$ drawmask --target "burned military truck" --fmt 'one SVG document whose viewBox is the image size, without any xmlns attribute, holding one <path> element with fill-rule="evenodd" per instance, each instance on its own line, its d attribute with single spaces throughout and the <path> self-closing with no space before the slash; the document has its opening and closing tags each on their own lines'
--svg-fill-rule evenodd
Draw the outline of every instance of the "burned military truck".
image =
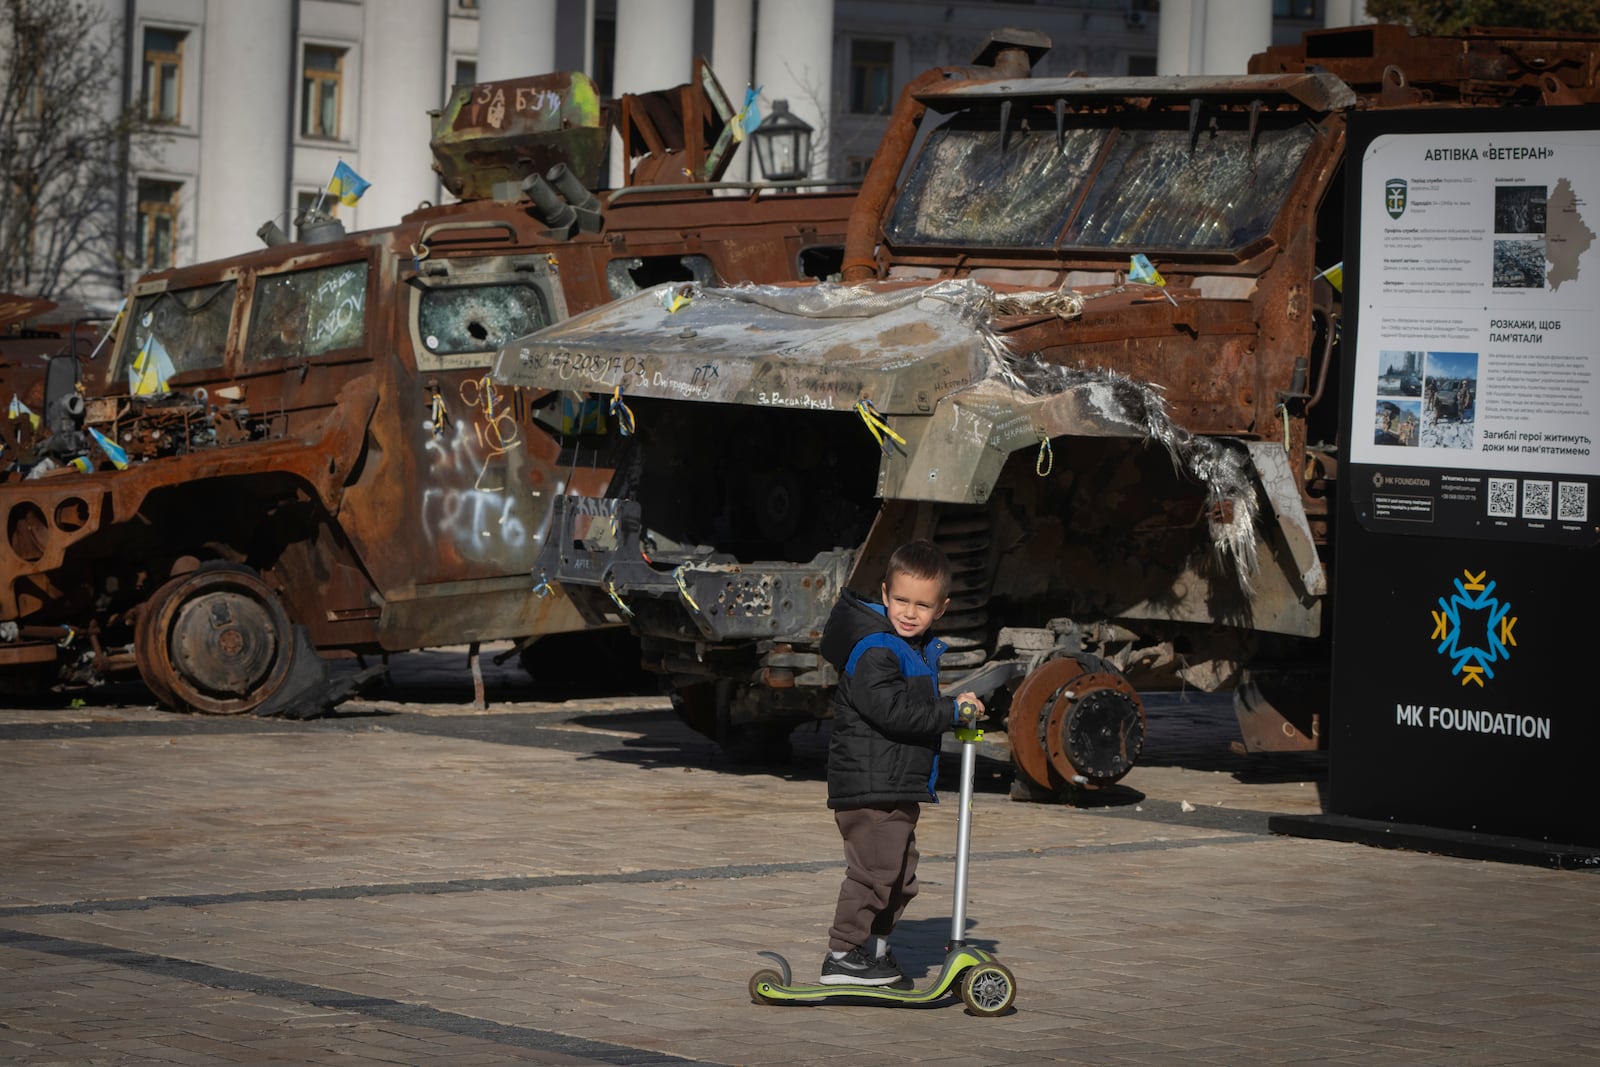
<svg viewBox="0 0 1600 1067">
<path fill-rule="evenodd" d="M 1596 39 L 1531 33 L 1427 39 L 1390 25 L 1308 33 L 1301 45 L 1256 56 L 1247 76 L 1031 78 L 1049 41 L 1022 30 L 997 33 L 971 66 L 933 69 L 905 88 L 851 218 L 841 285 L 668 288 L 581 315 L 505 346 L 494 368 L 500 382 L 618 397 L 637 423 L 627 459 L 602 500 L 563 498 L 538 565 L 592 621 L 628 621 L 656 669 L 673 680 L 685 719 L 745 755 L 779 754 L 794 723 L 825 715 L 833 672 L 817 653 L 822 623 L 842 587 L 874 597 L 889 552 L 905 539 L 928 536 L 946 548 L 957 567 L 949 611 L 934 630 L 947 640 L 945 688 L 992 688 L 1024 794 L 1114 782 L 1133 765 L 1145 738 L 1141 688 L 1234 689 L 1245 749 L 1316 748 L 1326 712 L 1329 504 L 1339 468 L 1337 394 L 1345 116 L 1355 109 L 1547 106 L 1596 98 Z"/>
<path fill-rule="evenodd" d="M 602 495 L 613 473 L 607 453 L 576 427 L 603 437 L 610 416 L 596 406 L 568 405 L 564 393 L 499 385 L 486 376 L 494 351 L 508 339 L 661 280 L 773 283 L 837 269 L 851 193 L 715 188 L 732 149 L 727 99 L 702 64 L 692 85 L 603 105 L 583 74 L 551 75 L 461 88 L 433 124 L 436 167 L 461 202 L 420 208 L 393 227 L 350 234 L 328 217 L 306 217 L 294 242 L 274 226 L 262 227 L 269 247 L 242 256 L 151 274 L 133 286 L 115 344 L 81 376 L 71 359 L 50 368 L 44 407 L 69 413 L 66 425 L 9 420 L 0 489 L 0 684 L 91 682 L 135 669 L 165 706 L 203 712 L 314 713 L 325 697 L 324 653 L 366 654 L 576 631 L 587 625 L 558 588 L 529 592 L 552 501 L 564 494 Z M 625 188 L 594 194 L 611 130 L 621 130 L 634 164 Z"/>
</svg>

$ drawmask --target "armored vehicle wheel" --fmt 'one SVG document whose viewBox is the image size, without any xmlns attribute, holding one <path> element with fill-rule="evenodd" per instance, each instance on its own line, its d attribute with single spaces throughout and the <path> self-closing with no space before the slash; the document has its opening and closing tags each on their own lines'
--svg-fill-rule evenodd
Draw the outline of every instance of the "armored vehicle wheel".
<svg viewBox="0 0 1600 1067">
<path fill-rule="evenodd" d="M 273 592 L 252 569 L 232 563 L 210 562 L 159 587 L 141 612 L 134 641 L 139 674 L 161 702 L 179 710 L 216 714 L 239 714 L 257 709 L 279 691 L 289 676 L 295 648 L 290 620 Z"/>
<path fill-rule="evenodd" d="M 1100 657 L 1079 653 L 1047 661 L 1025 678 L 1012 697 L 1008 728 L 1014 761 L 1020 773 L 1032 783 L 1052 791 L 1075 781 L 1094 786 L 1111 785 L 1131 770 L 1144 744 L 1145 716 L 1137 692 L 1117 670 Z"/>
<path fill-rule="evenodd" d="M 961 978 L 960 996 L 972 1014 L 987 1017 L 1002 1014 L 1013 1004 L 1016 994 L 1016 985 L 1014 977 L 1008 968 L 996 961 L 971 967 Z"/>
</svg>

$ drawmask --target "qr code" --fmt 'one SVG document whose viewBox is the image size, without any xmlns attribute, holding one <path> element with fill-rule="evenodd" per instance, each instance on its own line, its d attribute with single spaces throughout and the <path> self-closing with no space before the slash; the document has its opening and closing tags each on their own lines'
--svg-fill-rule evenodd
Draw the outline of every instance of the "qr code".
<svg viewBox="0 0 1600 1067">
<path fill-rule="evenodd" d="M 1538 519 L 1547 520 L 1551 518 L 1552 508 L 1552 482 L 1543 480 L 1523 480 L 1522 517 L 1526 519 Z"/>
<path fill-rule="evenodd" d="M 1517 500 L 1517 480 L 1512 478 L 1488 478 L 1488 515 L 1492 517 L 1515 517 Z"/>
<path fill-rule="evenodd" d="M 1557 518 L 1561 521 L 1587 522 L 1587 506 L 1588 485 L 1584 483 L 1574 483 L 1560 482 L 1559 487 Z"/>
</svg>

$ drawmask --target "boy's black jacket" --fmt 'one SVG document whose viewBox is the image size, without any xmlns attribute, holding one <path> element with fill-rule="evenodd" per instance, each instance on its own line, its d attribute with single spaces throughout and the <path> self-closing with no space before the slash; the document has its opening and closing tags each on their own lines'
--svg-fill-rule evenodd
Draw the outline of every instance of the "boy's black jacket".
<svg viewBox="0 0 1600 1067">
<path fill-rule="evenodd" d="M 916 646 L 897 635 L 883 608 L 846 590 L 836 604 L 824 629 L 820 651 L 841 675 L 833 701 L 833 722 L 828 764 L 829 807 L 837 810 L 936 799 L 934 788 L 941 734 L 953 724 L 953 702 L 937 691 L 938 660 L 946 645 L 936 638 Z"/>
</svg>

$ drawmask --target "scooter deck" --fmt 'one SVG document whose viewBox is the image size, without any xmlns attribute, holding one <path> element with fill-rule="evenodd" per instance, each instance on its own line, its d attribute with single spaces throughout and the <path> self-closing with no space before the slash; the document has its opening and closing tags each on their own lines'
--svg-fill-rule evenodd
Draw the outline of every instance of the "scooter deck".
<svg viewBox="0 0 1600 1067">
<path fill-rule="evenodd" d="M 947 956 L 937 980 L 926 989 L 898 989 L 888 986 L 875 986 L 852 984 L 794 983 L 788 963 L 780 954 L 768 951 L 758 953 L 779 963 L 781 971 L 767 970 L 759 971 L 750 979 L 750 991 L 754 999 L 774 1003 L 812 1003 L 844 999 L 902 1005 L 930 1004 L 957 994 L 954 989 L 961 974 L 971 967 L 996 961 L 991 954 L 981 949 L 963 946 Z"/>
</svg>

